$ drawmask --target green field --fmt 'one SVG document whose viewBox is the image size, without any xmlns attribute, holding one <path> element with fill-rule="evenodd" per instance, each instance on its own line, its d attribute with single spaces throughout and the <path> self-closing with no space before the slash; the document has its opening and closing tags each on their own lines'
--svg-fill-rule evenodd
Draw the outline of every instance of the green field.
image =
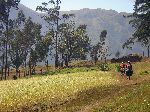
<svg viewBox="0 0 150 112">
<path fill-rule="evenodd" d="M 149 112 L 150 108 L 150 95 L 149 97 L 150 89 L 150 81 L 149 83 L 150 78 L 149 74 L 150 68 L 150 62 L 142 62 L 133 64 L 134 72 L 133 76 L 130 81 L 125 78 L 127 77 L 120 77 L 118 73 L 115 68 L 116 64 L 110 64 L 110 72 L 103 72 L 97 69 L 99 68 L 97 67 L 88 68 L 84 67 L 71 69 L 66 69 L 54 71 L 49 71 L 45 76 L 41 76 L 25 79 L 2 81 L 0 83 L 0 112 L 16 111 L 27 112 L 34 112 L 32 111 L 41 112 L 77 112 L 75 111 L 84 112 L 118 112 L 116 111 L 125 112 Z"/>
<path fill-rule="evenodd" d="M 76 95 L 80 92 L 92 89 L 93 88 L 102 88 L 107 87 L 118 84 L 120 82 L 117 80 L 112 78 L 112 77 L 109 73 L 105 73 L 98 71 L 93 71 L 91 72 L 86 72 L 76 73 L 65 75 L 57 75 L 51 76 L 37 77 L 29 79 L 24 79 L 13 81 L 4 81 L 0 82 L 0 110 L 2 111 L 13 110 L 17 111 L 21 111 L 26 108 L 32 111 L 32 110 L 39 109 L 49 110 L 53 106 L 62 104 L 70 100 L 75 99 L 76 99 Z"/>
</svg>

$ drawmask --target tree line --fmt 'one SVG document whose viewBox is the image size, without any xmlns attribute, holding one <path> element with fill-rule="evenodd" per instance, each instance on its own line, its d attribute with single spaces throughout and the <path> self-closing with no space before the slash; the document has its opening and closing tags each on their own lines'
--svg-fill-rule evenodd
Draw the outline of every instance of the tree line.
<svg viewBox="0 0 150 112">
<path fill-rule="evenodd" d="M 12 8 L 18 9 L 18 5 L 20 2 L 20 0 L 1 0 L 0 3 L 0 48 L 1 54 L 0 52 L 1 70 L 1 80 L 6 79 L 9 74 L 10 66 L 16 69 L 15 77 L 19 77 L 18 72 L 20 67 L 24 69 L 24 74 L 31 75 L 35 73 L 35 68 L 38 62 L 46 61 L 48 66 L 48 60 L 46 60 L 50 54 L 55 60 L 55 68 L 60 67 L 68 67 L 71 60 L 78 59 L 84 60 L 87 58 L 87 54 L 91 54 L 92 59 L 96 62 L 98 58 L 105 59 L 108 55 L 108 46 L 106 46 L 106 39 L 107 31 L 105 30 L 101 32 L 99 42 L 95 45 L 91 45 L 91 42 L 87 32 L 87 25 L 84 24 L 77 26 L 74 20 L 75 16 L 74 14 L 60 14 L 60 7 L 61 1 L 59 0 L 54 1 L 52 0 L 46 3 L 46 2 L 42 3 L 41 6 L 37 6 L 36 10 L 47 13 L 42 17 L 47 24 L 47 29 L 46 33 L 42 35 L 41 30 L 43 25 L 34 22 L 31 17 L 26 17 L 23 11 L 19 11 L 16 19 L 9 19 L 9 15 Z M 53 50 L 55 53 L 53 54 Z"/>
<path fill-rule="evenodd" d="M 87 31 L 87 25 L 84 24 L 77 26 L 74 20 L 75 16 L 74 14 L 60 14 L 60 8 L 61 0 L 51 0 L 47 2 L 42 3 L 41 6 L 37 6 L 36 10 L 47 13 L 42 17 L 47 23 L 47 27 L 48 29 L 45 34 L 41 34 L 42 25 L 34 22 L 31 17 L 26 17 L 23 12 L 24 11 L 19 11 L 17 18 L 13 20 L 9 18 L 9 14 L 12 8 L 18 9 L 18 5 L 20 2 L 20 0 L 1 0 L 0 3 L 0 48 L 1 74 L 1 79 L 7 79 L 7 76 L 9 76 L 9 72 L 10 66 L 16 69 L 16 77 L 18 77 L 18 71 L 20 67 L 24 68 L 26 74 L 33 74 L 38 62 L 46 61 L 47 65 L 48 63 L 47 58 L 50 54 L 55 60 L 55 67 L 63 66 L 68 67 L 69 62 L 74 59 L 86 59 L 89 53 L 96 65 L 97 59 L 105 60 L 106 62 L 106 58 L 111 55 L 109 52 L 109 46 L 106 45 L 107 30 L 103 30 L 100 34 L 99 41 L 94 45 L 92 45 L 89 37 Z M 140 44 L 144 47 L 147 47 L 149 56 L 150 38 L 150 0 L 135 0 L 134 8 L 134 12 L 130 15 L 124 17 L 131 18 L 130 23 L 135 30 L 130 38 L 123 44 L 123 48 L 131 48 L 130 44 L 131 45 L 135 43 L 135 42 Z M 118 56 L 121 54 L 117 51 L 116 56 Z M 53 55 L 52 51 L 56 51 Z"/>
</svg>

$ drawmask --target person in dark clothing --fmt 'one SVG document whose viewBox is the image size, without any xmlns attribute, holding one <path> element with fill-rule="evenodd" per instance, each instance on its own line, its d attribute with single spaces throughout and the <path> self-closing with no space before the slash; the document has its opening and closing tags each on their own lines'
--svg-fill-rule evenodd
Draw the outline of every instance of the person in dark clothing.
<svg viewBox="0 0 150 112">
<path fill-rule="evenodd" d="M 132 75 L 133 74 L 132 65 L 130 61 L 129 60 L 126 66 L 126 73 L 127 79 L 131 80 L 130 79 L 130 78 Z"/>
</svg>

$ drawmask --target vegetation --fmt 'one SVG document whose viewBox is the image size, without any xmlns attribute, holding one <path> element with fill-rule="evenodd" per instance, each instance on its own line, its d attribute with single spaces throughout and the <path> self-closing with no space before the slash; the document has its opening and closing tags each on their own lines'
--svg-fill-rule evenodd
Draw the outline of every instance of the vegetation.
<svg viewBox="0 0 150 112">
<path fill-rule="evenodd" d="M 9 36 L 9 32 L 8 31 L 10 26 L 11 28 L 11 20 L 9 20 L 9 15 L 11 7 L 12 8 L 17 8 L 18 4 L 19 4 L 20 0 L 1 0 L 0 3 L 0 20 L 1 24 L 0 31 L 0 44 L 3 51 L 1 54 L 2 56 L 2 61 L 3 65 L 2 70 L 2 79 L 4 74 L 4 78 L 6 81 L 7 75 L 7 70 L 9 70 L 8 61 L 8 50 L 9 38 L 10 40 Z M 2 34 L 2 30 L 3 30 L 5 29 L 5 34 Z M 3 69 L 5 70 L 3 75 Z M 5 25 L 5 28 L 4 27 Z"/>
<path fill-rule="evenodd" d="M 0 81 L 0 111 L 57 111 L 89 111 L 106 111 L 117 112 L 115 111 L 131 112 L 135 111 L 139 112 L 143 111 L 147 112 L 150 108 L 150 99 L 149 95 L 150 89 L 149 83 L 150 79 L 149 70 L 150 72 L 150 60 L 144 61 L 140 55 L 136 54 L 123 57 L 124 61 L 131 59 L 133 66 L 133 75 L 130 80 L 126 80 L 126 76 L 120 76 L 119 63 L 115 63 L 121 61 L 119 50 L 115 55 L 117 58 L 114 63 L 110 63 L 106 58 L 110 55 L 107 43 L 107 30 L 103 30 L 100 34 L 99 40 L 96 45 L 91 45 L 91 42 L 87 33 L 87 24 L 82 24 L 77 26 L 74 20 L 75 14 L 66 14 L 60 15 L 60 8 L 61 0 L 50 1 L 42 3 L 42 6 L 38 6 L 37 10 L 48 13 L 42 17 L 48 24 L 48 28 L 44 35 L 41 34 L 42 25 L 33 22 L 31 17 L 26 18 L 22 11 L 19 11 L 17 18 L 14 20 L 9 19 L 9 13 L 12 7 L 18 8 L 19 0 L 0 0 L 0 20 L 2 27 L 0 27 L 0 50 L 2 51 L 1 56 L 2 67 L 0 71 L 1 75 L 1 80 L 6 79 L 10 75 L 10 67 L 15 68 L 16 74 L 12 78 L 15 80 Z M 140 0 L 136 0 L 135 2 L 134 13 L 128 17 L 132 17 L 130 23 L 136 30 L 133 35 L 123 46 L 128 48 L 128 45 L 135 42 L 139 42 L 144 46 L 148 47 L 148 58 L 149 56 L 149 25 L 150 19 L 149 4 L 150 4 L 149 0 L 142 1 Z M 35 73 L 35 69 L 38 62 L 42 62 L 46 60 L 46 71 L 42 72 L 43 67 L 39 67 L 41 74 L 31 77 L 31 75 Z M 47 57 L 52 50 L 56 51 L 54 55 L 55 61 L 55 68 L 53 67 L 49 68 Z M 20 76 L 20 72 L 20 68 L 25 74 L 23 76 L 30 75 L 30 79 L 27 77 L 22 79 L 18 79 Z M 82 60 L 86 60 L 88 52 L 89 54 L 90 52 L 92 60 L 90 61 L 79 61 Z"/>
<path fill-rule="evenodd" d="M 101 106 L 101 107 L 93 109 L 94 112 L 109 111 L 114 112 L 118 111 L 127 112 L 137 111 L 138 112 L 142 111 L 145 112 L 149 111 L 150 107 L 149 105 L 150 101 L 149 99 L 150 99 L 149 95 L 148 95 L 150 91 L 149 82 L 141 84 L 131 87 L 133 86 L 126 88 L 128 87 L 123 87 L 125 88 L 121 91 L 119 91 L 117 95 L 111 99 L 105 100 Z"/>
<path fill-rule="evenodd" d="M 149 33 L 150 29 L 149 25 L 150 19 L 150 9 L 149 11 L 150 7 L 150 1 L 148 0 L 135 0 L 134 11 L 132 15 L 128 16 L 128 17 L 132 17 L 132 18 L 129 23 L 135 28 L 135 32 L 133 32 L 133 36 L 129 38 L 127 42 L 126 41 L 124 45 L 123 46 L 123 47 L 127 47 L 128 48 L 130 44 L 132 44 L 136 42 L 140 42 L 142 45 L 143 46 L 148 48 L 148 58 L 150 54 L 149 53 L 149 46 L 150 48 L 149 44 L 150 40 L 149 42 Z"/>
<path fill-rule="evenodd" d="M 0 82 L 0 86 L 1 90 L 0 94 L 0 106 L 1 104 L 0 110 L 3 111 L 7 111 L 11 110 L 18 111 L 22 111 L 26 109 L 29 111 L 40 110 L 42 111 L 47 110 L 52 110 L 52 108 L 56 105 L 60 105 L 71 100 L 76 99 L 78 93 L 87 90 L 97 87 L 101 88 L 106 87 L 108 87 L 119 83 L 118 80 L 112 78 L 112 77 L 109 73 L 105 73 L 97 71 L 92 71 L 90 72 L 74 73 L 66 75 L 58 75 L 42 77 L 37 77 L 29 79 L 23 79 L 15 81 L 6 81 Z"/>
<path fill-rule="evenodd" d="M 50 70 L 45 73 L 45 75 L 51 75 L 64 74 L 76 73 L 85 72 L 98 71 L 99 71 L 99 68 L 97 67 L 87 67 L 89 68 L 85 67 L 79 67 L 81 68 L 77 67 L 75 68 L 67 68 L 54 70 Z"/>
<path fill-rule="evenodd" d="M 96 45 L 92 46 L 91 51 L 91 56 L 95 63 L 95 65 L 100 57 L 101 60 L 105 60 L 105 64 L 106 62 L 106 58 L 109 56 L 108 51 L 108 46 L 106 45 L 106 41 L 107 31 L 105 30 L 103 30 L 100 35 L 100 40 Z"/>
</svg>

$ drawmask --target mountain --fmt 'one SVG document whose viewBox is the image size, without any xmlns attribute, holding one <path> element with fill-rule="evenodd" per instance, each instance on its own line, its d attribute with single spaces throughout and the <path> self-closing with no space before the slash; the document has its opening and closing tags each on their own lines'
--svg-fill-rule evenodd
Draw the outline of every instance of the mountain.
<svg viewBox="0 0 150 112">
<path fill-rule="evenodd" d="M 116 52 L 119 51 L 121 52 L 121 55 L 126 55 L 130 53 L 132 51 L 124 50 L 122 48 L 122 44 L 132 35 L 133 29 L 129 24 L 129 19 L 123 17 L 123 15 L 129 15 L 129 13 L 125 13 L 125 12 L 118 13 L 117 11 L 111 10 L 105 10 L 100 8 L 96 9 L 92 9 L 84 8 L 85 9 L 78 10 L 64 11 L 60 13 L 71 13 L 75 14 L 75 21 L 77 25 L 84 24 L 88 25 L 87 26 L 87 32 L 90 37 L 92 44 L 94 44 L 98 42 L 99 38 L 99 36 L 102 30 L 107 30 L 108 33 L 107 36 L 108 45 L 110 49 L 110 53 L 112 53 L 112 56 L 110 57 L 114 57 Z M 33 21 L 39 23 L 40 25 L 41 23 L 43 27 L 42 31 L 43 33 L 47 30 L 45 21 L 42 18 L 41 20 L 41 15 L 42 17 L 43 13 L 39 13 L 28 8 L 21 4 L 19 6 L 19 10 L 23 10 L 25 15 L 28 17 L 29 16 L 31 17 Z M 18 10 L 14 10 L 14 8 L 11 12 L 10 16 L 11 18 L 15 18 L 17 14 Z M 139 47 L 135 46 L 132 52 L 137 52 L 141 53 L 142 52 Z"/>
</svg>

